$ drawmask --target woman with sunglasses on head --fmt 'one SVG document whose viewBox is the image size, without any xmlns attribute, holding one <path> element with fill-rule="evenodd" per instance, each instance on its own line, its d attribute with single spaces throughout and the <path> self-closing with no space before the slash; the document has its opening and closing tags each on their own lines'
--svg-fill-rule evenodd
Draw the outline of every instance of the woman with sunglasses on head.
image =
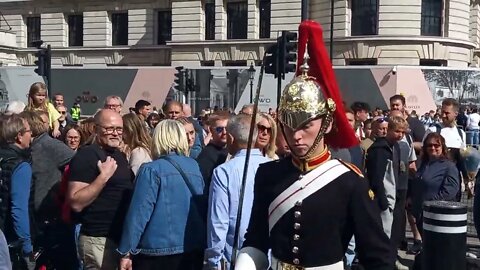
<svg viewBox="0 0 480 270">
<path fill-rule="evenodd" d="M 276 144 L 277 130 L 275 120 L 268 114 L 264 113 L 260 113 L 259 116 L 257 125 L 258 129 L 258 134 L 256 144 L 255 146 L 261 150 L 264 156 L 268 157 L 275 160 L 279 158 L 276 154 L 277 147 Z"/>
<path fill-rule="evenodd" d="M 412 187 L 412 212 L 416 219 L 417 228 L 422 232 L 422 206 L 424 201 L 455 201 L 460 184 L 459 173 L 455 163 L 448 158 L 448 150 L 445 143 L 445 139 L 439 133 L 433 132 L 426 136 L 422 149 L 422 158 L 420 167 L 417 172 L 415 182 Z M 410 203 L 407 200 L 407 207 Z"/>
</svg>

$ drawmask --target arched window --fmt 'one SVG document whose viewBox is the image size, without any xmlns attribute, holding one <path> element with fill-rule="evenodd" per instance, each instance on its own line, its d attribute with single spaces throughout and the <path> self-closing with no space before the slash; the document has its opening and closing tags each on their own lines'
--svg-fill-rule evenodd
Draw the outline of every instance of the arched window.
<svg viewBox="0 0 480 270">
<path fill-rule="evenodd" d="M 443 0 L 422 0 L 421 19 L 421 35 L 428 36 L 441 36 L 442 34 Z"/>
<path fill-rule="evenodd" d="M 351 26 L 351 36 L 362 35 L 377 35 L 378 15 L 378 0 L 351 0 L 351 11 L 352 15 Z"/>
</svg>

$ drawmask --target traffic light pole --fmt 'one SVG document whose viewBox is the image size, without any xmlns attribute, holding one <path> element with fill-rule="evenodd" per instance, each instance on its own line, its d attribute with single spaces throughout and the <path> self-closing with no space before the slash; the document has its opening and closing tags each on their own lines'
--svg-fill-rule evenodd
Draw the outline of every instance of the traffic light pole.
<svg viewBox="0 0 480 270">
<path fill-rule="evenodd" d="M 282 80 L 282 76 L 280 72 L 280 61 L 283 61 L 283 59 L 281 55 L 282 46 L 279 44 L 276 49 L 277 50 L 276 55 L 277 59 L 276 64 L 277 84 L 277 109 L 279 106 L 282 91 L 281 84 Z M 283 34 L 282 35 L 283 37 Z"/>
<path fill-rule="evenodd" d="M 46 61 L 45 62 L 46 68 L 45 72 L 47 88 L 48 93 L 47 94 L 50 99 L 54 98 L 53 97 L 52 85 L 51 72 L 51 45 L 47 45 L 46 57 Z"/>
<path fill-rule="evenodd" d="M 309 16 L 308 15 L 309 11 L 308 6 L 309 4 L 308 0 L 301 0 L 301 21 L 303 21 L 307 20 Z"/>
<path fill-rule="evenodd" d="M 334 21 L 334 6 L 335 0 L 331 0 L 330 7 L 331 8 L 330 13 L 330 48 L 329 53 L 330 51 L 330 58 L 333 63 L 333 47 Z"/>
</svg>

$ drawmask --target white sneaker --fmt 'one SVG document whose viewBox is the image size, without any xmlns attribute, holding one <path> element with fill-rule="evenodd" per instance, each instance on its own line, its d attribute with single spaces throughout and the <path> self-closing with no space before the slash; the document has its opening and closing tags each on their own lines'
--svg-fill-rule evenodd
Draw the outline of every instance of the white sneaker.
<svg viewBox="0 0 480 270">
<path fill-rule="evenodd" d="M 395 269 L 400 270 L 409 270 L 409 267 L 404 265 L 398 260 L 395 263 Z"/>
</svg>

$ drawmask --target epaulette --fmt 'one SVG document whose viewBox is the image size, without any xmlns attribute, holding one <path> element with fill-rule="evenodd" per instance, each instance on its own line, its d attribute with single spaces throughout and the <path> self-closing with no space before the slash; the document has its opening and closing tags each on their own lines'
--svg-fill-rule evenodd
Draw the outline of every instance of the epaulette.
<svg viewBox="0 0 480 270">
<path fill-rule="evenodd" d="M 352 171 L 354 172 L 361 177 L 364 178 L 364 176 L 362 172 L 358 167 L 351 163 L 338 159 L 340 162 Z"/>
</svg>

